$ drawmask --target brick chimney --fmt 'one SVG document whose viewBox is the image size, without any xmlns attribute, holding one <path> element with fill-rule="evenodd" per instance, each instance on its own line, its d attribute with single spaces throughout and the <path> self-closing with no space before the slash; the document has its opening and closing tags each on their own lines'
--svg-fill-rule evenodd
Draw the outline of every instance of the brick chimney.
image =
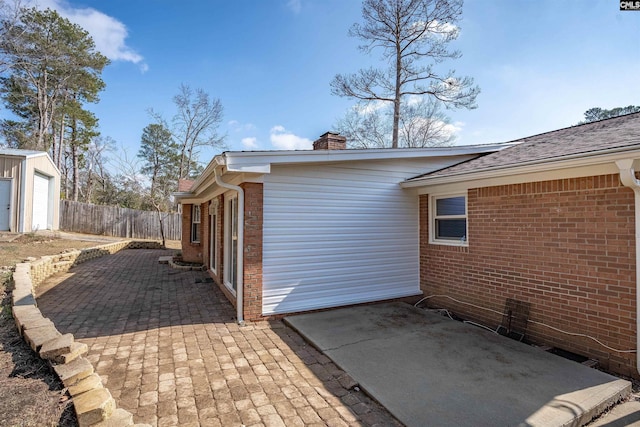
<svg viewBox="0 0 640 427">
<path fill-rule="evenodd" d="M 339 135 L 339 133 L 327 132 L 320 136 L 313 144 L 313 150 L 346 150 L 346 137 Z"/>
</svg>

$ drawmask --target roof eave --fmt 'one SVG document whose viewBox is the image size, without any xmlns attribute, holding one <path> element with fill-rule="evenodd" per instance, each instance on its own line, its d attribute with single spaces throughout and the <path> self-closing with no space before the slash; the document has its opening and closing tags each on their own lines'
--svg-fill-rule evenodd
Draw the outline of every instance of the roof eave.
<svg viewBox="0 0 640 427">
<path fill-rule="evenodd" d="M 230 152 L 222 153 L 225 157 L 227 170 L 233 172 L 269 173 L 272 165 L 281 164 L 302 164 L 391 159 L 398 159 L 455 156 L 473 154 L 484 154 L 498 151 L 516 144 L 512 143 L 500 143 L 498 144 L 490 144 L 442 147 L 416 148 L 386 149 L 375 149 L 323 150 L 275 151 L 253 152 Z"/>
<path fill-rule="evenodd" d="M 484 154 L 498 151 L 516 144 L 515 142 L 505 143 L 443 147 L 413 148 L 390 149 L 306 150 L 244 151 L 228 151 L 215 156 L 209 163 L 201 175 L 196 178 L 189 191 L 192 197 L 197 197 L 200 187 L 207 183 L 217 167 L 224 167 L 224 173 L 229 172 L 269 174 L 273 164 L 301 164 L 367 160 L 393 159 L 427 157 L 438 157 L 475 154 Z"/>
<path fill-rule="evenodd" d="M 629 151 L 629 147 L 623 147 L 615 149 L 606 150 L 589 153 L 583 153 L 551 159 L 538 160 L 515 165 L 508 165 L 501 167 L 496 167 L 470 172 L 461 172 L 445 176 L 423 177 L 410 179 L 400 184 L 402 188 L 416 188 L 455 183 L 480 180 L 490 178 L 498 178 L 511 175 L 532 173 L 563 169 L 574 167 L 581 167 L 613 162 L 617 160 L 628 158 L 640 158 L 640 147 Z"/>
</svg>

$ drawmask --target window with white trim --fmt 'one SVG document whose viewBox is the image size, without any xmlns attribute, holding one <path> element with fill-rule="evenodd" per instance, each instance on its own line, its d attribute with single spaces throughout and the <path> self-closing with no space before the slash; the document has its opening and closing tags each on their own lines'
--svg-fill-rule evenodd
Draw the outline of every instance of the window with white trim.
<svg viewBox="0 0 640 427">
<path fill-rule="evenodd" d="M 201 210 L 199 205 L 192 205 L 191 218 L 191 243 L 200 243 L 200 230 L 201 214 Z"/>
<path fill-rule="evenodd" d="M 455 245 L 466 245 L 467 241 L 467 210 L 466 195 L 448 195 L 444 196 L 432 196 L 430 206 L 430 243 L 437 243 Z"/>
</svg>

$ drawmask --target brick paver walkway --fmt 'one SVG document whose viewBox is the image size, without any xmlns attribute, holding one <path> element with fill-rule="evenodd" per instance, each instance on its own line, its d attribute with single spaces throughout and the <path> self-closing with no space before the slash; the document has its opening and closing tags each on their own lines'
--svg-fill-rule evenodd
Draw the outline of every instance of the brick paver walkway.
<svg viewBox="0 0 640 427">
<path fill-rule="evenodd" d="M 235 310 L 204 272 L 182 272 L 157 263 L 158 257 L 168 253 L 161 250 L 125 250 L 116 254 L 88 262 L 74 268 L 68 273 L 52 277 L 39 287 L 38 305 L 45 316 L 51 318 L 62 333 L 74 333 L 77 340 L 89 344 L 89 358 L 116 400 L 118 405 L 134 414 L 134 421 L 160 426 L 214 426 L 399 425 L 386 410 L 355 389 L 348 376 L 281 322 L 257 322 L 241 328 L 234 321 Z"/>
</svg>

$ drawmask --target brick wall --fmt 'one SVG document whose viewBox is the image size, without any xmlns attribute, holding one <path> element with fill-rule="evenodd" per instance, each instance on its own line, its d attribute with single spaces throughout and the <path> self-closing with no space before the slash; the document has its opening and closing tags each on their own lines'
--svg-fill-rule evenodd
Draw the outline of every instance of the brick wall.
<svg viewBox="0 0 640 427">
<path fill-rule="evenodd" d="M 243 295 L 244 303 L 243 315 L 246 320 L 258 320 L 262 318 L 262 238 L 263 216 L 263 185 L 258 183 L 245 183 L 240 186 L 244 189 L 245 201 L 244 214 L 245 218 L 244 231 L 244 291 Z M 217 226 L 218 246 L 218 275 L 209 269 L 209 273 L 215 282 L 235 307 L 236 299 L 223 283 L 224 273 L 224 218 L 226 205 L 223 196 L 220 195 Z M 205 255 L 204 259 L 207 266 L 209 261 L 209 225 L 207 225 L 205 235 L 201 239 L 204 245 L 202 250 Z M 207 222 L 211 221 L 207 212 Z M 207 210 L 210 203 L 206 203 Z"/>
<path fill-rule="evenodd" d="M 531 303 L 530 319 L 573 333 L 591 335 L 609 346 L 623 350 L 636 349 L 635 312 L 635 285 L 634 192 L 620 184 L 618 175 L 601 176 L 472 189 L 468 191 L 468 248 L 428 244 L 428 195 L 420 196 L 420 254 L 421 287 L 425 295 L 445 295 L 499 312 L 482 310 L 437 297 L 429 300 L 431 306 L 448 308 L 462 317 L 480 322 L 493 328 L 500 325 L 506 297 Z M 529 323 L 526 338 L 532 342 L 551 345 L 596 359 L 607 369 L 624 374 L 638 376 L 635 370 L 635 354 L 610 351 L 587 338 L 567 335 L 543 326 Z"/>
<path fill-rule="evenodd" d="M 193 205 L 189 204 L 184 204 L 182 210 L 182 256 L 185 261 L 203 263 L 203 248 L 206 244 L 205 235 L 203 235 L 203 226 L 208 217 L 207 208 L 207 204 L 201 204 L 201 211 L 200 243 L 195 243 L 191 242 L 191 214 Z"/>
<path fill-rule="evenodd" d="M 262 315 L 262 260 L 263 250 L 262 246 L 263 238 L 262 234 L 263 228 L 263 185 L 255 183 L 246 183 L 242 185 L 245 193 L 245 206 L 244 213 L 245 217 L 244 244 L 244 315 L 247 320 L 258 320 Z"/>
</svg>

